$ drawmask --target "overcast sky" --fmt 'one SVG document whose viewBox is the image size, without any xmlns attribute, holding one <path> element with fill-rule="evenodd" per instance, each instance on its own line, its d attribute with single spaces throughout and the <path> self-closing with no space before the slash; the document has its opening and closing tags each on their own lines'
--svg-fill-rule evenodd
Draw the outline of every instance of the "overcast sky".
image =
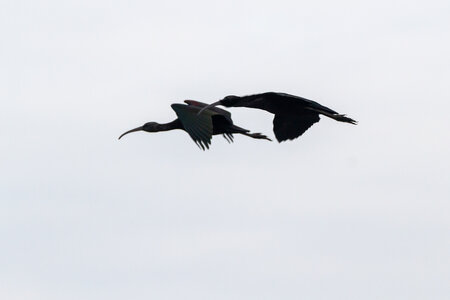
<svg viewBox="0 0 450 300">
<path fill-rule="evenodd" d="M 106 1 L 102 0 L 36 1 L 3 1 L 0 5 L 0 239 L 0 298 L 9 300 L 120 299 L 446 299 L 450 294 L 450 101 L 450 1 L 438 1 L 210 1 Z M 214 137 L 210 151 L 200 151 L 185 132 L 133 133 L 118 141 L 119 134 L 149 121 L 170 122 L 176 117 L 169 104 L 189 99 L 211 103 L 229 94 L 242 95 L 276 90 L 309 98 L 360 121 L 357 127 L 324 118 L 295 141 L 280 143 L 237 136 L 231 146 L 221 137 Z M 235 124 L 273 137 L 271 114 L 256 110 L 232 108 Z"/>
</svg>

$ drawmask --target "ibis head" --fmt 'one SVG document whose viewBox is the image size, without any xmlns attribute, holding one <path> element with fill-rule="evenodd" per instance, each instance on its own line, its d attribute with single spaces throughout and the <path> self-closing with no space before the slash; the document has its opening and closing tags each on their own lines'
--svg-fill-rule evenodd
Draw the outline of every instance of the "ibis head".
<svg viewBox="0 0 450 300">
<path fill-rule="evenodd" d="M 228 107 L 232 106 L 235 102 L 241 98 L 241 97 L 233 95 L 231 95 L 224 97 L 220 102 L 221 105 Z"/>
<path fill-rule="evenodd" d="M 140 131 L 153 132 L 157 132 L 160 124 L 156 122 L 149 122 L 147 123 L 146 123 L 142 126 L 132 129 L 122 134 L 119 138 L 119 139 L 123 137 L 125 135 L 134 132 Z"/>
</svg>

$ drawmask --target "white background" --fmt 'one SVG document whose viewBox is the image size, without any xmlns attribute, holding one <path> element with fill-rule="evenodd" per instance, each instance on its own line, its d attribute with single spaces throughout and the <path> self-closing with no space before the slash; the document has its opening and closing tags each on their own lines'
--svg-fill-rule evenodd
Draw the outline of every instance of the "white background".
<svg viewBox="0 0 450 300">
<path fill-rule="evenodd" d="M 0 3 L 0 299 L 389 299 L 448 299 L 450 292 L 450 119 L 450 38 L 450 1 L 194 1 L 18 1 Z M 176 117 L 169 104 L 189 99 L 211 103 L 229 94 L 242 95 L 276 90 L 309 98 L 360 121 L 357 127 L 324 118 L 295 141 L 278 143 L 238 136 L 231 146 L 221 137 L 214 137 L 211 151 L 200 151 L 185 132 L 133 133 L 118 141 L 119 134 L 150 121 L 169 122 Z M 263 111 L 232 108 L 235 124 L 273 137 L 271 115 Z"/>
</svg>

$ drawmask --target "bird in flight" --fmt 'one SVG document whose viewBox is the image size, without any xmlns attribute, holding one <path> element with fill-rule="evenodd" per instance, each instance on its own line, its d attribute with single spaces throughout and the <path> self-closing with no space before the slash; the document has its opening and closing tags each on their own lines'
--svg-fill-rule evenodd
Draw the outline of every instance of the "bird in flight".
<svg viewBox="0 0 450 300">
<path fill-rule="evenodd" d="M 308 99 L 297 96 L 284 93 L 271 92 L 242 96 L 242 97 L 231 95 L 204 107 L 200 110 L 199 115 L 205 110 L 211 109 L 218 105 L 229 107 L 243 107 L 261 109 L 274 114 L 273 125 L 273 130 L 278 142 L 295 139 L 300 136 L 315 123 L 320 120 L 319 115 L 324 115 L 337 121 L 344 122 L 356 125 L 358 122 L 350 118 L 318 103 Z"/>
<path fill-rule="evenodd" d="M 156 122 L 149 122 L 144 125 L 128 131 L 122 134 L 119 139 L 129 133 L 139 131 L 153 132 L 168 131 L 176 129 L 180 129 L 186 131 L 201 150 L 209 149 L 211 142 L 212 135 L 222 134 L 225 139 L 229 142 L 233 142 L 233 134 L 240 134 L 257 139 L 263 139 L 271 141 L 268 137 L 259 133 L 252 133 L 248 130 L 235 125 L 233 123 L 230 112 L 216 107 L 206 108 L 207 104 L 192 100 L 185 100 L 185 104 L 172 104 L 171 106 L 178 118 L 168 123 L 160 124 Z M 203 109 L 202 115 L 198 113 Z"/>
</svg>

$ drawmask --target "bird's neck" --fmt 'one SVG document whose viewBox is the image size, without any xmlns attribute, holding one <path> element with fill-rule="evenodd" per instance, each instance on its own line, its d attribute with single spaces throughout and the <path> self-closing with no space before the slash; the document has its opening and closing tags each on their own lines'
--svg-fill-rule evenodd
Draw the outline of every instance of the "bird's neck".
<svg viewBox="0 0 450 300">
<path fill-rule="evenodd" d="M 176 129 L 182 129 L 182 127 L 181 122 L 177 119 L 173 121 L 168 123 L 158 124 L 158 131 L 168 131 Z"/>
</svg>

